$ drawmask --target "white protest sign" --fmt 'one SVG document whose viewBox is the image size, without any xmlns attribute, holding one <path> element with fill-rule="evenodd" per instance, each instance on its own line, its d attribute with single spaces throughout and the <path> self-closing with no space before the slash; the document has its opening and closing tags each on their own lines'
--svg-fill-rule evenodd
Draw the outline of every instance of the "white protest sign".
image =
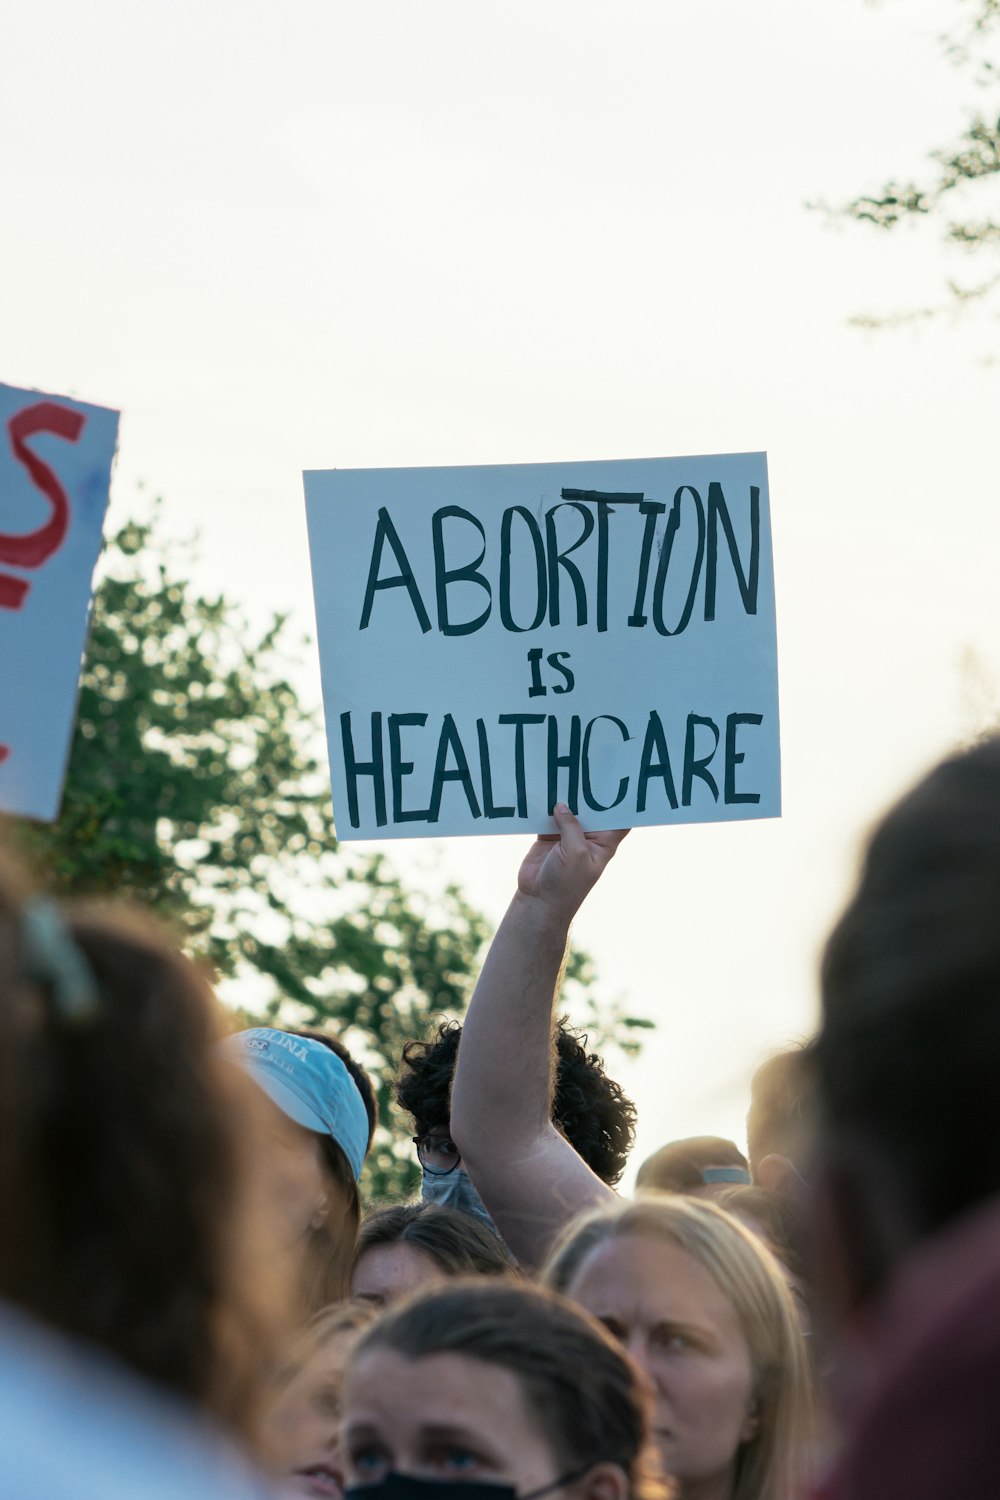
<svg viewBox="0 0 1000 1500">
<path fill-rule="evenodd" d="M 770 817 L 780 815 L 779 729 L 773 573 L 765 454 L 514 466 L 306 472 L 305 488 L 335 816 L 340 839 L 553 831 L 552 806 L 565 800 L 588 829 Z"/>
<path fill-rule="evenodd" d="M 81 660 L 86 638 L 93 572 L 99 554 L 118 426 L 117 412 L 62 397 L 0 385 L 0 810 L 50 821 L 57 817 L 75 715 Z"/>
</svg>

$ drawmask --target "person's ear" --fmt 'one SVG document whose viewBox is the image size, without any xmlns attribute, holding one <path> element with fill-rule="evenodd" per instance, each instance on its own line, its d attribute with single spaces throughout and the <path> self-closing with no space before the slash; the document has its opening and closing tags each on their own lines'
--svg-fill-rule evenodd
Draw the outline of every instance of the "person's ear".
<svg viewBox="0 0 1000 1500">
<path fill-rule="evenodd" d="M 757 1436 L 760 1424 L 759 1401 L 754 1397 L 750 1405 L 740 1433 L 740 1444 L 750 1442 Z"/>
<path fill-rule="evenodd" d="M 800 1181 L 793 1165 L 789 1158 L 781 1154 L 771 1153 L 762 1158 L 757 1167 L 755 1180 L 757 1186 L 777 1196 L 785 1195 L 796 1190 Z"/>
<path fill-rule="evenodd" d="M 316 1207 L 310 1222 L 310 1227 L 315 1230 L 321 1229 L 326 1225 L 329 1206 L 329 1200 L 325 1195 L 319 1202 Z"/>
<path fill-rule="evenodd" d="M 624 1471 L 619 1465 L 609 1462 L 596 1463 L 572 1488 L 580 1500 L 629 1500 L 630 1484 Z"/>
</svg>

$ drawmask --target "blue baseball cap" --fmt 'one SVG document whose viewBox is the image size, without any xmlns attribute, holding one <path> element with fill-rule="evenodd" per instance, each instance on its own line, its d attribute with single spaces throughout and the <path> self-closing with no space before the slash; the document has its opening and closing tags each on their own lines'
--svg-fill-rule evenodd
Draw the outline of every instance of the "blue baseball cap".
<svg viewBox="0 0 1000 1500">
<path fill-rule="evenodd" d="M 360 1178 L 369 1140 L 369 1118 L 360 1091 L 342 1059 L 324 1044 L 276 1029 L 256 1028 L 227 1037 L 222 1045 L 284 1114 L 302 1127 L 331 1138 L 344 1153 L 356 1182 Z"/>
</svg>

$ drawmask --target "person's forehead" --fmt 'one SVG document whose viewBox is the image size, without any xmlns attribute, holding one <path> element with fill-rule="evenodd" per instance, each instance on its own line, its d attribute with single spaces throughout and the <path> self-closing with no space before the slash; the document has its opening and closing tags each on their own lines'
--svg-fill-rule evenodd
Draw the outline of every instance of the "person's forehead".
<svg viewBox="0 0 1000 1500">
<path fill-rule="evenodd" d="M 393 1241 L 375 1245 L 365 1248 L 358 1258 L 355 1270 L 356 1278 L 360 1278 L 364 1272 L 370 1279 L 394 1280 L 420 1280 L 430 1272 L 440 1270 L 432 1256 L 421 1247 L 404 1241 Z"/>
<path fill-rule="evenodd" d="M 594 1247 L 584 1258 L 567 1288 L 569 1295 L 598 1316 L 618 1315 L 642 1323 L 666 1320 L 682 1322 L 703 1321 L 726 1331 L 740 1330 L 739 1319 L 732 1302 L 710 1272 L 694 1256 L 673 1241 L 653 1235 L 629 1234 L 609 1237 Z"/>
<path fill-rule="evenodd" d="M 418 1289 L 439 1285 L 447 1279 L 446 1274 L 430 1254 L 417 1246 L 399 1241 L 367 1248 L 359 1257 L 352 1274 L 351 1295 L 361 1300 L 393 1302 Z"/>
<path fill-rule="evenodd" d="M 348 1419 L 363 1420 L 367 1417 L 389 1423 L 393 1431 L 413 1435 L 423 1428 L 459 1423 L 497 1433 L 516 1430 L 536 1431 L 519 1378 L 507 1368 L 458 1353 L 432 1354 L 413 1359 L 389 1348 L 377 1348 L 364 1351 L 350 1368 L 348 1384 Z"/>
</svg>

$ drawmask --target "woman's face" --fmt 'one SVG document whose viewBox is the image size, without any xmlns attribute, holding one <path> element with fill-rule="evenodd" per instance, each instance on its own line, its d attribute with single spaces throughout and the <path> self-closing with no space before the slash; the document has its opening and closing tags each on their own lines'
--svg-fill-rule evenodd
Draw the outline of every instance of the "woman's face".
<svg viewBox="0 0 1000 1500">
<path fill-rule="evenodd" d="M 344 1401 L 343 1458 L 347 1486 L 379 1483 L 391 1470 L 415 1477 L 447 1481 L 472 1480 L 512 1485 L 520 1494 L 539 1488 L 560 1477 L 557 1458 L 528 1408 L 519 1381 L 510 1370 L 465 1355 L 435 1354 L 413 1360 L 389 1349 L 376 1347 L 362 1354 L 350 1369 Z"/>
<path fill-rule="evenodd" d="M 442 1285 L 448 1280 L 447 1275 L 427 1252 L 406 1242 L 375 1245 L 364 1251 L 356 1263 L 351 1280 L 351 1298 L 382 1306 L 389 1305 L 417 1290 Z"/>
<path fill-rule="evenodd" d="M 327 1164 L 321 1136 L 295 1123 L 269 1100 L 265 1099 L 261 1128 L 263 1136 L 264 1165 L 272 1219 L 281 1242 L 287 1246 L 298 1244 L 311 1229 L 320 1227 L 326 1220 L 333 1198 L 341 1195 Z"/>
<path fill-rule="evenodd" d="M 650 1376 L 655 1392 L 655 1436 L 665 1470 L 681 1482 L 682 1489 L 713 1497 L 730 1495 L 738 1449 L 756 1433 L 751 1355 L 734 1307 L 708 1271 L 689 1254 L 666 1239 L 643 1235 L 625 1235 L 604 1241 L 586 1256 L 566 1290 L 570 1296 L 606 1326 Z"/>
<path fill-rule="evenodd" d="M 277 1470 L 285 1477 L 282 1494 L 322 1497 L 326 1500 L 341 1500 L 343 1493 L 343 1476 L 339 1445 L 342 1391 L 349 1352 L 359 1334 L 353 1328 L 331 1336 L 308 1362 L 294 1374 L 268 1412 L 266 1418 L 266 1433 Z"/>
</svg>

